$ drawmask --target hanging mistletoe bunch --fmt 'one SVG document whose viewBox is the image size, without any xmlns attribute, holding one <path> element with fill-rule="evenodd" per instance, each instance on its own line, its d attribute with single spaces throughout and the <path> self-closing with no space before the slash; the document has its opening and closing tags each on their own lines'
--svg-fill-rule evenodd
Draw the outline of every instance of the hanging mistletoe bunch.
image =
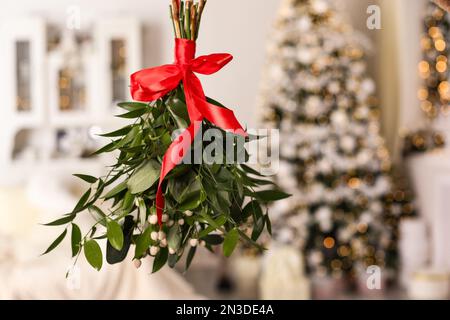
<svg viewBox="0 0 450 320">
<path fill-rule="evenodd" d="M 240 240 L 260 249 L 264 249 L 256 242 L 264 230 L 272 231 L 266 207 L 269 203 L 289 197 L 271 182 L 261 176 L 259 172 L 244 164 L 249 155 L 244 147 L 250 140 L 259 138 L 247 134 L 238 123 L 232 111 L 204 95 L 200 82 L 194 73 L 214 74 L 232 59 L 229 54 L 216 54 L 195 58 L 195 45 L 202 14 L 206 1 L 173 1 L 170 10 L 176 37 L 174 64 L 139 71 L 131 76 L 131 89 L 134 100 L 142 102 L 122 102 L 118 106 L 126 111 L 117 117 L 133 120 L 132 124 L 103 136 L 111 139 L 110 143 L 95 153 L 99 154 L 113 152 L 117 154 L 117 161 L 106 175 L 99 178 L 80 174 L 74 175 L 91 185 L 71 212 L 47 226 L 65 226 L 64 232 L 46 250 L 45 254 L 53 250 L 71 233 L 72 256 L 77 260 L 82 253 L 95 269 L 100 270 L 103 262 L 103 252 L 100 245 L 102 239 L 106 239 L 106 261 L 110 264 L 120 263 L 131 254 L 138 268 L 142 259 L 148 256 L 154 257 L 153 272 L 160 270 L 166 264 L 173 268 L 187 250 L 186 268 L 188 268 L 199 244 L 213 252 L 215 246 L 222 246 L 224 256 L 230 256 Z M 82 232 L 76 222 L 79 214 L 91 214 L 96 221 L 88 231 Z M 220 133 L 223 139 L 196 139 L 211 128 L 216 133 Z M 208 153 L 214 161 L 197 161 L 199 153 L 201 160 Z"/>
</svg>

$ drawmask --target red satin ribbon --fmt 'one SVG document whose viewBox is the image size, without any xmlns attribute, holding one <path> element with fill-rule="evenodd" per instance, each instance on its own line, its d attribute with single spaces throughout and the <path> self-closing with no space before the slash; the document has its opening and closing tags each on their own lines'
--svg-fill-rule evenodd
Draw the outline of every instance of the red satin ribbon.
<svg viewBox="0 0 450 320">
<path fill-rule="evenodd" d="M 159 225 L 162 226 L 162 216 L 165 203 L 162 188 L 162 184 L 166 175 L 181 162 L 185 151 L 189 149 L 200 127 L 200 123 L 205 119 L 223 130 L 232 131 L 243 136 L 247 135 L 231 110 L 214 105 L 207 102 L 200 80 L 193 72 L 208 75 L 216 73 L 234 58 L 229 54 L 212 54 L 195 58 L 196 45 L 195 41 L 176 38 L 175 43 L 175 63 L 168 65 L 142 70 L 131 75 L 131 93 L 134 100 L 143 102 L 154 101 L 163 97 L 183 83 L 186 100 L 190 121 L 190 125 L 169 147 L 163 159 L 156 199 L 156 206 Z"/>
</svg>

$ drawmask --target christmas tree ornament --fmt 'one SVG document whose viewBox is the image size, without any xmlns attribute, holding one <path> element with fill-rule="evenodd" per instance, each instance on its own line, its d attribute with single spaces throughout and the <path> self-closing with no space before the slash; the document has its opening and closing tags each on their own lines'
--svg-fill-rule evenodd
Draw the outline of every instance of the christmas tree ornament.
<svg viewBox="0 0 450 320">
<path fill-rule="evenodd" d="M 271 227 L 266 204 L 289 197 L 255 170 L 244 164 L 249 157 L 243 144 L 259 137 L 248 135 L 231 111 L 216 101 L 205 96 L 201 83 L 196 74 L 212 75 L 220 70 L 232 60 L 231 54 L 214 54 L 196 57 L 196 41 L 206 0 L 192 1 L 173 0 L 170 6 L 170 14 L 175 34 L 175 63 L 139 71 L 131 75 L 131 92 L 134 102 L 119 103 L 119 107 L 127 111 L 119 117 L 135 121 L 116 131 L 102 135 L 113 140 L 94 154 L 116 152 L 117 161 L 106 175 L 99 177 L 79 174 L 75 175 L 91 185 L 71 212 L 47 226 L 65 226 L 63 231 L 44 253 L 52 252 L 71 231 L 72 255 L 76 261 L 82 253 L 95 269 L 100 270 L 103 263 L 103 253 L 100 246 L 102 238 L 106 240 L 106 261 L 110 264 L 120 263 L 131 255 L 136 267 L 140 266 L 142 258 L 154 256 L 153 273 L 167 264 L 173 268 L 186 252 L 186 269 L 190 265 L 199 245 L 213 252 L 213 247 L 221 245 L 224 255 L 229 257 L 240 240 L 261 250 L 265 249 L 256 242 L 266 228 L 270 233 Z M 77 215 L 88 213 L 95 217 L 94 225 L 86 232 L 82 232 L 76 222 Z M 209 130 L 219 133 L 223 139 L 204 139 Z M 248 236 L 249 222 L 251 231 Z M 131 247 L 135 252 L 130 254 Z"/>
</svg>

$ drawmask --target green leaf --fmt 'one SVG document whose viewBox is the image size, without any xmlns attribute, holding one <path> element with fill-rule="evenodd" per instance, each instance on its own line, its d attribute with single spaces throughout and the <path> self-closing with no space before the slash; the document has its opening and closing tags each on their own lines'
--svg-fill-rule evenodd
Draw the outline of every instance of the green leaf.
<svg viewBox="0 0 450 320">
<path fill-rule="evenodd" d="M 151 227 L 147 227 L 147 229 L 140 235 L 136 238 L 135 243 L 135 254 L 134 258 L 137 259 L 141 258 L 145 252 L 150 246 L 152 241 L 150 236 L 152 231 Z"/>
<path fill-rule="evenodd" d="M 122 230 L 120 226 L 117 222 L 113 220 L 109 220 L 107 223 L 107 236 L 108 240 L 112 246 L 114 248 L 119 251 L 123 248 L 124 238 Z"/>
<path fill-rule="evenodd" d="M 202 202 L 203 202 L 201 197 L 200 195 L 197 197 L 193 197 L 187 200 L 180 205 L 179 209 L 180 211 L 193 210 L 199 207 Z"/>
<path fill-rule="evenodd" d="M 147 220 L 147 208 L 144 200 L 140 198 L 139 200 L 138 198 L 138 213 L 139 221 L 141 225 L 144 225 Z"/>
<path fill-rule="evenodd" d="M 94 240 L 88 240 L 84 245 L 84 254 L 86 258 L 90 265 L 98 271 L 102 268 L 103 260 L 102 252 L 100 247 L 96 241 Z"/>
<path fill-rule="evenodd" d="M 116 143 L 116 147 L 118 148 L 122 148 L 127 145 L 133 141 L 140 131 L 140 129 L 138 126 L 134 126 L 126 136 Z"/>
<path fill-rule="evenodd" d="M 239 230 L 238 231 L 243 240 L 247 242 L 249 244 L 253 246 L 259 250 L 262 251 L 266 250 L 266 248 L 265 248 L 254 241 L 246 235 L 243 231 Z"/>
<path fill-rule="evenodd" d="M 89 212 L 96 222 L 100 223 L 101 225 L 106 227 L 106 215 L 101 209 L 94 205 L 92 207 L 91 205 L 88 209 Z"/>
<path fill-rule="evenodd" d="M 158 271 L 166 264 L 168 257 L 168 249 L 166 248 L 161 248 L 161 249 L 155 257 L 153 265 L 153 268 L 152 273 L 156 273 Z"/>
<path fill-rule="evenodd" d="M 222 226 L 227 222 L 227 217 L 223 215 L 221 216 L 215 220 L 214 221 L 214 225 L 216 226 L 212 226 L 212 225 L 201 231 L 198 235 L 199 238 L 202 238 L 213 232 Z"/>
<path fill-rule="evenodd" d="M 270 181 L 271 180 L 266 180 L 253 178 L 249 178 L 251 182 L 258 186 L 269 185 L 275 185 L 274 182 Z"/>
<path fill-rule="evenodd" d="M 139 109 L 133 110 L 124 114 L 118 115 L 116 117 L 128 119 L 132 119 L 141 117 L 143 115 L 149 111 L 145 108 L 141 108 L 143 109 Z"/>
<path fill-rule="evenodd" d="M 127 256 L 130 247 L 132 242 L 132 237 L 135 225 L 134 221 L 133 216 L 130 215 L 125 217 L 125 221 L 122 227 L 123 232 L 124 236 L 124 245 L 120 251 L 113 248 L 110 242 L 107 242 L 106 257 L 106 261 L 110 264 L 114 264 L 122 262 Z"/>
<path fill-rule="evenodd" d="M 191 172 L 176 179 L 169 180 L 168 189 L 176 201 L 180 204 L 192 198 L 197 198 L 197 199 L 201 197 L 201 193 L 202 187 L 200 180 L 195 173 L 191 171 Z"/>
<path fill-rule="evenodd" d="M 219 229 L 220 227 L 220 225 L 216 223 L 216 221 L 204 210 L 203 209 L 200 213 L 200 215 L 208 224 L 216 229 Z"/>
<path fill-rule="evenodd" d="M 49 223 L 43 225 L 46 226 L 58 226 L 70 223 L 71 222 L 75 219 L 76 215 L 74 214 L 70 214 Z"/>
<path fill-rule="evenodd" d="M 135 196 L 129 191 L 127 191 L 123 200 L 122 209 L 127 214 L 130 212 L 134 205 Z"/>
<path fill-rule="evenodd" d="M 99 135 L 99 136 L 104 137 L 120 137 L 128 134 L 131 130 L 133 126 L 129 125 L 129 126 L 124 127 L 118 130 L 108 133 Z"/>
<path fill-rule="evenodd" d="M 128 111 L 131 111 L 139 109 L 145 109 L 149 107 L 149 105 L 145 103 L 133 102 L 120 102 L 122 103 L 118 103 L 118 107 L 119 107 Z"/>
<path fill-rule="evenodd" d="M 172 227 L 169 232 L 168 237 L 167 235 L 168 243 L 169 247 L 175 250 L 178 250 L 179 246 L 180 248 L 181 240 L 181 235 L 180 231 L 178 227 Z"/>
<path fill-rule="evenodd" d="M 143 165 L 135 171 L 128 181 L 127 185 L 132 194 L 136 194 L 141 193 L 147 190 L 151 187 L 158 181 L 160 173 L 161 166 L 158 162 L 154 160 L 150 160 Z"/>
<path fill-rule="evenodd" d="M 252 216 L 257 218 L 262 216 L 263 214 L 261 206 L 259 202 L 255 200 L 250 202 L 244 207 L 243 211 L 242 209 L 242 214 L 241 216 L 244 221 L 248 219 L 251 215 Z"/>
<path fill-rule="evenodd" d="M 251 174 L 259 176 L 264 176 L 261 173 L 254 169 L 246 165 L 242 164 L 240 164 L 241 168 L 246 172 Z"/>
<path fill-rule="evenodd" d="M 98 155 L 104 153 L 110 152 L 116 149 L 117 149 L 117 145 L 116 141 L 114 141 L 110 143 L 101 148 L 93 153 L 92 156 Z"/>
<path fill-rule="evenodd" d="M 54 241 L 47 249 L 42 255 L 48 254 L 50 252 L 56 248 L 64 239 L 67 233 L 67 229 L 65 229 Z"/>
<path fill-rule="evenodd" d="M 238 192 L 238 197 L 242 199 L 244 195 L 244 190 L 243 185 L 241 180 L 236 180 L 236 185 Z"/>
<path fill-rule="evenodd" d="M 252 193 L 251 194 L 252 196 L 265 202 L 271 202 L 280 200 L 285 199 L 291 196 L 292 195 L 283 192 L 279 190 L 266 190 L 264 191 L 260 191 Z"/>
<path fill-rule="evenodd" d="M 215 234 L 211 234 L 202 238 L 207 244 L 212 245 L 219 245 L 223 243 L 224 242 L 224 238 L 222 236 Z"/>
<path fill-rule="evenodd" d="M 226 236 L 223 243 L 223 252 L 226 257 L 230 257 L 237 245 L 239 238 L 239 233 L 237 229 L 232 229 Z"/>
<path fill-rule="evenodd" d="M 180 258 L 181 257 L 177 255 L 179 254 L 172 254 L 174 255 L 169 255 L 168 258 L 168 265 L 170 268 L 174 268 L 177 262 L 178 262 Z"/>
<path fill-rule="evenodd" d="M 104 197 L 107 200 L 112 198 L 121 192 L 127 189 L 127 181 L 123 181 L 106 194 Z"/>
<path fill-rule="evenodd" d="M 163 134 L 160 140 L 160 141 L 164 147 L 165 146 L 168 147 L 172 142 L 172 138 L 170 133 L 169 132 L 165 132 L 167 133 Z"/>
<path fill-rule="evenodd" d="M 80 228 L 76 224 L 72 223 L 71 243 L 72 253 L 72 257 L 74 257 L 79 253 L 81 246 L 81 242 L 82 236 Z"/>
<path fill-rule="evenodd" d="M 73 211 L 73 213 L 77 213 L 82 211 L 83 210 L 85 205 L 89 198 L 91 193 L 91 189 L 88 189 L 83 195 L 80 199 L 78 203 L 76 205 Z"/>
<path fill-rule="evenodd" d="M 92 184 L 98 181 L 99 180 L 95 177 L 89 175 L 79 174 L 74 174 L 74 176 L 79 178 L 84 181 L 89 183 Z"/>
<path fill-rule="evenodd" d="M 265 216 L 266 222 L 266 226 L 270 236 L 272 236 L 272 227 L 269 215 L 267 213 Z"/>
<path fill-rule="evenodd" d="M 180 99 L 176 97 L 172 97 L 174 98 L 169 99 L 166 104 L 169 111 L 177 124 L 178 128 L 183 129 L 187 128 L 188 126 L 189 120 L 189 116 L 187 110 L 186 104 Z"/>
<path fill-rule="evenodd" d="M 186 265 L 185 270 L 186 272 L 189 268 L 191 264 L 196 252 L 197 246 L 193 247 L 191 247 L 188 253 L 186 260 Z"/>
<path fill-rule="evenodd" d="M 254 223 L 253 229 L 251 237 L 253 241 L 256 241 L 259 237 L 264 229 L 265 223 L 265 218 L 266 217 L 262 216 L 258 218 L 257 219 Z"/>
</svg>

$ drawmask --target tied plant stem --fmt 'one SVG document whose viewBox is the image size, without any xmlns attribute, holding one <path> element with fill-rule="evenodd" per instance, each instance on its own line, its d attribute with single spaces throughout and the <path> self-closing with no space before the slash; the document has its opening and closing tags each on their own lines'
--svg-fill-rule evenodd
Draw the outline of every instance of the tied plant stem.
<svg viewBox="0 0 450 320">
<path fill-rule="evenodd" d="M 207 2 L 206 0 L 200 0 L 196 3 L 192 0 L 181 1 L 179 6 L 176 0 L 172 0 L 172 4 L 170 6 L 170 15 L 172 22 L 176 39 L 177 38 L 188 39 L 193 41 L 197 40 L 200 25 L 203 12 Z"/>
</svg>

